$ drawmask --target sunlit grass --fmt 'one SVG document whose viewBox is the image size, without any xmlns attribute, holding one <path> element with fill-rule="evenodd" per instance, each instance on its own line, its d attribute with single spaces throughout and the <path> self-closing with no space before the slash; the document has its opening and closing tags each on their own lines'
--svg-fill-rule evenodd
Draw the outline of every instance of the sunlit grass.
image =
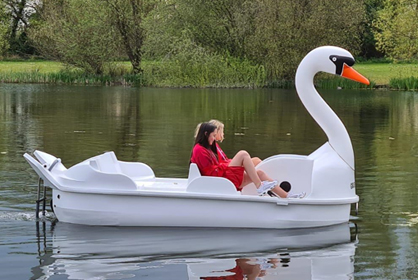
<svg viewBox="0 0 418 280">
<path fill-rule="evenodd" d="M 111 63 L 107 65 L 103 75 L 97 75 L 87 74 L 76 68 L 69 68 L 58 62 L 44 61 L 30 61 L 0 62 L 0 81 L 7 83 L 38 83 L 71 84 L 113 85 L 115 84 L 166 87 L 235 87 L 248 88 L 263 87 L 265 84 L 265 72 L 263 67 L 252 63 L 246 60 L 241 60 L 233 58 L 223 59 L 219 56 L 214 57 L 210 57 L 202 63 L 187 61 L 180 62 L 172 60 L 160 61 L 142 61 L 143 73 L 138 75 L 132 74 L 132 68 L 130 62 L 123 62 Z"/>
<path fill-rule="evenodd" d="M 60 71 L 64 69 L 64 65 L 59 62 L 39 60 L 35 60 L 31 61 L 0 61 L 0 73 L 27 73 L 31 72 L 46 73 L 55 73 Z"/>
<path fill-rule="evenodd" d="M 362 63 L 354 64 L 354 68 L 364 76 L 370 80 L 376 83 L 377 86 L 385 85 L 389 87 L 391 79 L 403 79 L 411 77 L 418 77 L 418 64 L 406 64 L 384 63 L 369 63 L 366 62 Z"/>
<path fill-rule="evenodd" d="M 104 75 L 88 75 L 75 68 L 69 68 L 59 62 L 40 60 L 14 61 L 0 61 L 0 81 L 15 83 L 52 83 L 75 84 L 101 84 L 105 85 L 120 84 L 133 84 L 145 86 L 168 87 L 262 87 L 293 88 L 294 81 L 267 81 L 263 68 L 244 60 L 232 59 L 225 61 L 214 59 L 201 63 L 192 63 L 184 65 L 176 65 L 176 61 L 143 61 L 142 66 L 144 70 L 143 75 L 133 75 L 130 62 L 126 61 L 114 63 L 109 66 Z M 418 84 L 414 78 L 418 78 L 418 64 L 360 62 L 353 67 L 372 82 L 371 87 L 388 87 L 393 89 L 412 90 L 417 90 Z M 321 88 L 341 88 L 346 89 L 363 87 L 365 86 L 338 77 L 324 76 L 319 75 L 315 80 L 316 85 Z"/>
</svg>

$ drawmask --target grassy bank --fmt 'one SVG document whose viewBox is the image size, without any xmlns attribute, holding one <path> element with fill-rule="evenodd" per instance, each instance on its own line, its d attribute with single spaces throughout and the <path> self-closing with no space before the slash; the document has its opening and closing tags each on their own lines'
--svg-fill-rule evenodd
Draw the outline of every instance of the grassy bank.
<svg viewBox="0 0 418 280">
<path fill-rule="evenodd" d="M 0 62 L 0 82 L 7 83 L 43 83 L 66 84 L 111 85 L 130 85 L 158 87 L 229 87 L 250 88 L 263 87 L 265 84 L 265 72 L 262 66 L 254 65 L 247 61 L 240 61 L 236 59 L 219 59 L 203 62 L 205 63 L 190 63 L 179 61 L 142 61 L 143 74 L 137 75 L 131 74 L 131 67 L 129 62 L 124 62 L 114 63 L 106 67 L 103 75 L 96 75 L 86 74 L 76 69 L 69 69 L 64 67 L 61 63 L 48 61 L 13 61 L 15 62 L 6 61 Z"/>
<path fill-rule="evenodd" d="M 267 81 L 264 68 L 246 61 L 242 61 L 234 59 L 221 59 L 202 63 L 189 64 L 176 61 L 144 61 L 142 66 L 145 71 L 140 75 L 134 75 L 130 73 L 130 62 L 123 62 L 112 64 L 103 75 L 88 75 L 76 69 L 68 69 L 58 62 L 37 60 L 31 61 L 0 61 L 0 81 L 4 83 L 42 83 L 65 84 L 114 85 L 130 85 L 164 87 L 243 87 L 252 88 L 264 86 L 282 88 L 288 88 L 293 87 L 293 81 Z M 372 82 L 371 87 L 376 88 L 387 88 L 399 90 L 418 90 L 418 64 L 367 63 L 363 62 L 355 65 L 355 69 L 368 78 Z M 316 85 L 321 88 L 353 88 L 364 87 L 359 84 L 345 79 L 329 75 L 319 75 L 315 80 Z"/>
</svg>

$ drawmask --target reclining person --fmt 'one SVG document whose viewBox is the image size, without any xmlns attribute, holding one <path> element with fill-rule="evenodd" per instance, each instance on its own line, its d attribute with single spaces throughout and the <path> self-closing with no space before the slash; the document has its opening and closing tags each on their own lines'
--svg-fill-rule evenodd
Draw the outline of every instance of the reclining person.
<svg viewBox="0 0 418 280">
<path fill-rule="evenodd" d="M 208 123 L 202 123 L 195 138 L 195 144 L 193 148 L 190 162 L 197 164 L 200 171 L 203 176 L 212 176 L 223 177 L 231 181 L 239 191 L 246 185 L 252 182 L 256 186 L 258 194 L 262 195 L 271 190 L 277 195 L 283 198 L 289 197 L 296 198 L 303 197 L 303 194 L 290 195 L 277 185 L 277 182 L 273 180 L 260 170 L 256 170 L 248 152 L 241 150 L 228 163 L 224 162 L 219 162 L 215 140 L 216 138 L 217 128 L 215 125 Z"/>
<path fill-rule="evenodd" d="M 226 155 L 221 148 L 219 144 L 223 142 L 224 138 L 224 125 L 221 121 L 214 119 L 211 120 L 207 122 L 214 125 L 217 127 L 216 134 L 216 140 L 215 138 L 216 144 L 218 157 L 218 161 L 221 163 L 225 162 L 229 163 L 231 160 Z M 255 166 L 256 166 L 263 161 L 258 157 L 252 157 L 251 159 L 254 165 Z M 201 123 L 199 123 L 196 128 L 195 133 L 195 139 L 196 137 L 200 127 Z"/>
</svg>

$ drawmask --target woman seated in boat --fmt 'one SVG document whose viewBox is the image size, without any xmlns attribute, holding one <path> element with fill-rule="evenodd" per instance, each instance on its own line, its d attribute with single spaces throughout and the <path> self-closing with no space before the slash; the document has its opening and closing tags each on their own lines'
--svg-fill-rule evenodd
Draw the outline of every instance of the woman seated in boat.
<svg viewBox="0 0 418 280">
<path fill-rule="evenodd" d="M 222 143 L 224 139 L 224 124 L 218 120 L 213 119 L 208 122 L 216 126 L 217 127 L 216 136 L 216 145 L 218 157 L 218 161 L 221 163 L 229 163 L 231 160 L 226 155 L 223 151 L 218 143 Z M 262 161 L 260 158 L 256 157 L 252 157 L 251 159 L 255 167 L 256 166 Z M 198 131 L 200 127 L 201 123 L 197 125 L 195 132 L 195 138 L 196 138 Z"/>
<path fill-rule="evenodd" d="M 271 190 L 277 195 L 283 198 L 290 197 L 284 190 L 277 185 L 277 182 L 268 177 L 263 171 L 255 169 L 254 165 L 248 152 L 241 150 L 231 159 L 229 163 L 223 162 L 219 162 L 218 157 L 218 153 L 215 142 L 217 129 L 215 125 L 208 123 L 202 123 L 199 128 L 198 132 L 196 136 L 190 162 L 192 163 L 196 163 L 200 171 L 203 176 L 212 176 L 223 177 L 230 180 L 235 186 L 237 190 L 241 190 L 246 185 L 252 182 L 255 184 L 258 194 L 262 195 Z M 292 195 L 292 197 L 301 197 L 301 195 Z"/>
</svg>

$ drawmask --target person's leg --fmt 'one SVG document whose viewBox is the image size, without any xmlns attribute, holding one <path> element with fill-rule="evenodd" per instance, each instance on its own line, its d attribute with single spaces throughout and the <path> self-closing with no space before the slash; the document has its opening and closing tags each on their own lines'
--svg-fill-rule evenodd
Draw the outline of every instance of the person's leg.
<svg viewBox="0 0 418 280">
<path fill-rule="evenodd" d="M 260 170 L 256 170 L 257 174 L 261 181 L 273 181 L 266 173 Z M 244 177 L 243 181 L 241 185 L 243 187 L 251 183 L 252 183 L 252 181 L 250 177 L 244 171 Z"/>
<path fill-rule="evenodd" d="M 279 185 L 276 185 L 271 191 L 278 195 L 282 198 L 286 198 L 288 194 L 287 192 L 282 189 Z M 266 173 L 261 170 L 257 170 L 257 173 L 259 177 L 262 181 L 273 181 Z"/>
<path fill-rule="evenodd" d="M 251 179 L 245 171 L 244 172 L 243 182 L 241 184 L 241 188 L 242 188 L 247 185 L 253 182 L 252 181 Z"/>
<path fill-rule="evenodd" d="M 229 166 L 243 166 L 245 170 L 247 175 L 256 186 L 258 189 L 261 184 L 261 180 L 258 176 L 250 156 L 246 151 L 240 150 L 234 157 L 229 164 Z M 245 173 L 244 176 L 244 180 L 242 181 L 245 181 Z"/>
<path fill-rule="evenodd" d="M 254 165 L 255 166 L 256 166 L 263 161 L 261 159 L 257 157 L 254 157 L 251 159 Z"/>
</svg>

